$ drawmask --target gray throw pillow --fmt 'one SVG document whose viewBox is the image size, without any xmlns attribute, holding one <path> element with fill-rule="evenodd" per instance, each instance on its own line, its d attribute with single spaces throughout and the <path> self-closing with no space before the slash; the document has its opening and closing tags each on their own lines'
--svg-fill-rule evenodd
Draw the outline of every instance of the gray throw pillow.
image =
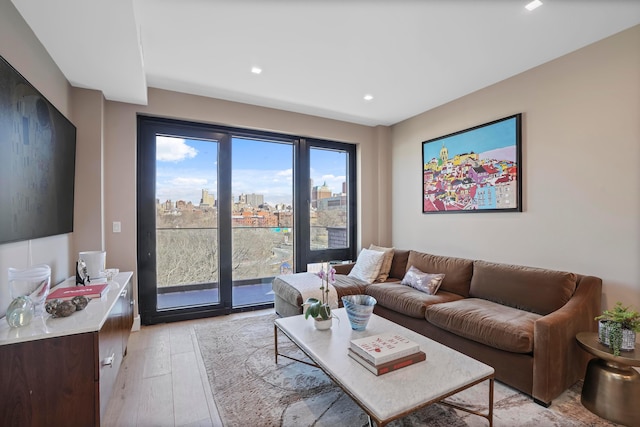
<svg viewBox="0 0 640 427">
<path fill-rule="evenodd" d="M 423 272 L 413 266 L 411 266 L 405 275 L 401 283 L 401 284 L 410 286 L 418 290 L 426 293 L 430 295 L 435 295 L 439 288 L 446 274 L 432 274 Z"/>
</svg>

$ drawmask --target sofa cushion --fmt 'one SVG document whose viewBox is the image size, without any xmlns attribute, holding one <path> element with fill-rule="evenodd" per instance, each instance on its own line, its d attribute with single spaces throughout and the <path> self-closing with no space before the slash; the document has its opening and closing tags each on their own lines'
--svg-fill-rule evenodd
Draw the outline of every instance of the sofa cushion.
<svg viewBox="0 0 640 427">
<path fill-rule="evenodd" d="M 475 261 L 469 296 L 485 299 L 542 315 L 548 314 L 564 306 L 576 290 L 577 274 L 531 267 L 493 263 L 482 261 Z"/>
<path fill-rule="evenodd" d="M 366 287 L 365 293 L 372 296 L 377 300 L 377 304 L 408 316 L 417 318 L 424 319 L 426 307 L 430 305 L 450 301 L 454 301 L 463 297 L 456 294 L 440 291 L 435 295 L 430 295 L 408 286 L 403 286 L 398 283 L 375 283 Z"/>
<path fill-rule="evenodd" d="M 389 276 L 389 273 L 394 254 L 394 248 L 390 248 L 382 247 L 372 244 L 371 244 L 369 248 L 371 250 L 382 252 L 384 253 L 384 257 L 380 269 L 376 282 L 382 282 L 386 281 Z"/>
<path fill-rule="evenodd" d="M 519 353 L 532 353 L 534 343 L 534 322 L 542 316 L 482 299 L 472 298 L 467 298 L 461 300 L 427 306 L 425 318 L 432 324 L 457 335 L 489 346 L 507 351 Z"/>
<path fill-rule="evenodd" d="M 470 283 L 473 272 L 473 261 L 465 259 L 445 256 L 439 256 L 415 251 L 411 250 L 407 262 L 407 268 L 413 266 L 424 272 L 432 273 L 445 274 L 445 277 L 441 285 L 440 290 L 455 293 L 464 297 L 468 297 Z"/>
<path fill-rule="evenodd" d="M 361 280 L 367 283 L 372 283 L 377 279 L 384 257 L 384 252 L 380 252 L 366 249 L 362 249 L 353 268 L 349 273 L 348 276 Z"/>
<path fill-rule="evenodd" d="M 394 249 L 394 255 L 392 261 L 388 280 L 401 280 L 404 276 L 406 272 L 407 268 L 407 263 L 410 251 L 408 250 L 404 250 Z"/>
</svg>

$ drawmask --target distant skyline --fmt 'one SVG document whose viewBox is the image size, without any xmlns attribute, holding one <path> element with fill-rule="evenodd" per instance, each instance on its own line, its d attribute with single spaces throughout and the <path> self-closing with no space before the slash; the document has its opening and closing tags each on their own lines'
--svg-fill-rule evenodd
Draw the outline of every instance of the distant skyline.
<svg viewBox="0 0 640 427">
<path fill-rule="evenodd" d="M 161 202 L 182 200 L 196 204 L 200 202 L 202 189 L 206 189 L 218 199 L 217 177 L 218 157 L 217 143 L 211 141 L 159 136 L 156 139 L 156 196 Z M 293 145 L 237 138 L 232 139 L 232 191 L 235 202 L 241 193 L 250 194 L 262 194 L 266 203 L 273 204 L 279 203 L 292 204 L 292 179 Z M 311 153 L 311 175 L 314 187 L 326 183 L 333 193 L 342 192 L 342 184 L 346 179 L 346 153 L 327 150 L 313 149 Z"/>
</svg>

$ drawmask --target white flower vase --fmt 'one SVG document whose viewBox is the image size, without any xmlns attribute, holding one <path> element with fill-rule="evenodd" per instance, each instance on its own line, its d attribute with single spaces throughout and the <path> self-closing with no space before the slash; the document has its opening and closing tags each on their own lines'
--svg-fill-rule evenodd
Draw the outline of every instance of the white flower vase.
<svg viewBox="0 0 640 427">
<path fill-rule="evenodd" d="M 331 328 L 332 324 L 332 320 L 331 316 L 328 320 L 324 320 L 321 318 L 314 318 L 314 325 L 316 329 L 321 330 L 327 330 Z"/>
</svg>

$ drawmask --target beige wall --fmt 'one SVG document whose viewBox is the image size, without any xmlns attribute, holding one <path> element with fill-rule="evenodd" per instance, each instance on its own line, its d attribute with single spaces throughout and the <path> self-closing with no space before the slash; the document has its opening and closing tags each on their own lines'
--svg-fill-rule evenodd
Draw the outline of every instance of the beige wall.
<svg viewBox="0 0 640 427">
<path fill-rule="evenodd" d="M 125 270 L 136 271 L 136 117 L 137 113 L 276 132 L 358 144 L 358 198 L 360 207 L 358 225 L 359 245 L 390 241 L 390 222 L 389 191 L 380 191 L 381 185 L 378 181 L 388 173 L 379 174 L 378 169 L 382 164 L 385 171 L 390 135 L 389 128 L 381 127 L 375 128 L 271 109 L 150 88 L 148 97 L 149 103 L 147 107 L 107 101 L 105 112 L 105 140 L 104 151 L 105 179 L 104 186 L 106 245 L 108 263 Z M 122 233 L 111 232 L 112 221 L 121 221 Z M 388 178 L 382 187 L 390 185 Z M 380 223 L 386 220 L 386 226 Z"/>
<path fill-rule="evenodd" d="M 74 220 L 74 256 L 81 251 L 104 250 L 104 236 L 105 232 L 104 215 L 104 197 L 103 184 L 104 154 L 103 143 L 104 105 L 105 101 L 102 92 L 88 89 L 72 88 L 72 116 L 77 128 L 75 199 Z M 111 261 L 111 257 L 108 253 L 107 263 L 109 267 L 116 266 Z"/>
<path fill-rule="evenodd" d="M 66 116 L 70 118 L 71 92 L 71 88 L 65 78 L 36 37 L 9 0 L 0 0 L 0 54 L 55 106 Z M 7 283 L 7 271 L 9 267 L 24 268 L 30 265 L 42 263 L 50 265 L 52 269 L 52 283 L 56 283 L 68 277 L 73 260 L 72 233 L 33 240 L 0 245 L 0 317 L 3 317 L 10 300 Z"/>
<path fill-rule="evenodd" d="M 393 126 L 392 131 L 392 167 L 393 171 L 392 222 L 393 244 L 397 247 L 419 249 L 433 253 L 566 270 L 599 276 L 604 280 L 603 306 L 612 306 L 617 300 L 640 307 L 640 25 L 509 79 Z M 427 215 L 421 214 L 421 142 L 519 112 L 523 112 L 523 213 L 445 214 Z"/>
</svg>

